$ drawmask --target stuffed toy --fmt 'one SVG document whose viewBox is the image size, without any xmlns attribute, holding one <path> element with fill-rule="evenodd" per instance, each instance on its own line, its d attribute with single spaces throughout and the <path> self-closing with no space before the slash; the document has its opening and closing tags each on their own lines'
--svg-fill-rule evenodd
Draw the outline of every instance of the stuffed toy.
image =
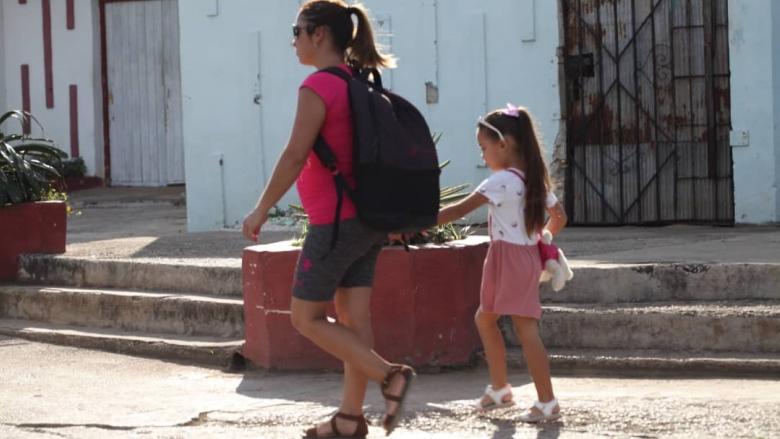
<svg viewBox="0 0 780 439">
<path fill-rule="evenodd" d="M 551 281 L 551 286 L 554 291 L 559 291 L 564 287 L 565 283 L 573 278 L 573 273 L 563 252 L 556 246 L 552 242 L 552 235 L 549 230 L 545 229 L 542 234 L 538 244 L 543 270 L 540 278 L 540 282 Z"/>
</svg>

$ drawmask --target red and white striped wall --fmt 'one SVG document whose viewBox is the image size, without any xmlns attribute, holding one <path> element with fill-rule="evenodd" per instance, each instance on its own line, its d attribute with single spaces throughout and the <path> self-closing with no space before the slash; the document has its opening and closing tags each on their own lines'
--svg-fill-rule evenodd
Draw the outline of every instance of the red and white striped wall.
<svg viewBox="0 0 780 439">
<path fill-rule="evenodd" d="M 45 127 L 45 134 L 71 155 L 83 157 L 91 175 L 103 176 L 103 143 L 101 127 L 102 119 L 102 107 L 99 101 L 100 87 L 99 29 L 97 25 L 98 0 L 1 0 L 0 5 L 0 89 L 0 113 L 10 109 L 23 109 L 31 112 Z M 41 134 L 37 126 L 26 124 L 25 129 L 35 135 Z"/>
</svg>

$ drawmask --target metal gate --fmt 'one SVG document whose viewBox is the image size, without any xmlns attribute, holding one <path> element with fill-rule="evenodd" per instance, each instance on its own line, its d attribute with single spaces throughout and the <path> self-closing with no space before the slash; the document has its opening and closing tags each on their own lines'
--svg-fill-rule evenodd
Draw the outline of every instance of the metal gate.
<svg viewBox="0 0 780 439">
<path fill-rule="evenodd" d="M 730 103 L 727 0 L 561 0 L 564 26 L 564 64 L 567 142 L 566 202 L 571 223 L 583 225 L 601 225 L 689 223 L 734 224 L 734 213 L 732 159 L 729 142 L 730 120 Z"/>
</svg>

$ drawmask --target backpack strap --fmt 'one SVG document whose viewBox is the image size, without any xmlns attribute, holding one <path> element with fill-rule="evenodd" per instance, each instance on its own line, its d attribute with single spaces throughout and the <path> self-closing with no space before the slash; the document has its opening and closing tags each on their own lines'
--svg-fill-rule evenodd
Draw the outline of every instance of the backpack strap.
<svg viewBox="0 0 780 439">
<path fill-rule="evenodd" d="M 333 66 L 335 67 L 329 67 L 321 69 L 317 72 L 322 72 L 331 74 L 336 76 L 348 82 L 354 77 L 342 69 L 342 68 Z"/>
<path fill-rule="evenodd" d="M 335 247 L 338 237 L 341 210 L 343 205 L 343 198 L 345 191 L 354 201 L 354 194 L 352 189 L 347 181 L 338 169 L 335 155 L 329 145 L 325 141 L 321 134 L 316 141 L 313 149 L 318 158 L 325 167 L 329 170 L 333 177 L 337 195 L 337 203 L 334 215 L 333 230 L 331 241 L 330 250 L 332 251 Z"/>
<path fill-rule="evenodd" d="M 368 84 L 372 85 L 375 89 L 384 90 L 381 75 L 378 69 L 374 68 L 368 68 L 357 70 L 352 70 L 353 74 L 351 75 L 346 72 L 340 67 L 328 67 L 319 70 L 319 72 L 325 72 L 336 76 L 348 82 L 352 79 L 357 79 Z"/>
<path fill-rule="evenodd" d="M 352 191 L 348 183 L 338 169 L 336 156 L 331 148 L 320 134 L 315 142 L 313 149 L 315 154 L 321 162 L 332 174 L 337 194 L 337 204 L 334 215 L 333 232 L 331 240 L 330 251 L 334 249 L 338 238 L 341 208 L 342 210 L 344 192 L 354 199 Z M 319 71 L 331 74 L 340 78 L 347 82 L 351 80 L 352 76 L 339 67 L 328 67 Z"/>
<path fill-rule="evenodd" d="M 345 191 L 351 199 L 355 200 L 354 192 L 338 169 L 336 157 L 332 149 L 320 134 L 317 139 L 313 147 L 315 154 L 324 166 L 330 171 L 333 176 L 337 194 L 337 205 L 334 215 L 333 232 L 331 240 L 330 251 L 334 249 L 337 242 L 339 230 L 340 215 L 343 204 L 343 198 Z M 358 71 L 353 71 L 352 75 L 348 73 L 341 68 L 336 66 L 324 68 L 318 71 L 336 76 L 348 83 L 356 77 L 365 82 L 369 82 L 369 75 L 371 78 L 371 82 L 375 88 L 382 89 L 381 75 L 377 69 L 365 69 Z M 406 250 L 408 251 L 408 245 L 404 242 Z"/>
<path fill-rule="evenodd" d="M 524 176 L 518 171 L 512 168 L 507 168 L 508 171 L 514 174 L 523 181 L 523 183 L 527 185 L 527 182 Z"/>
</svg>

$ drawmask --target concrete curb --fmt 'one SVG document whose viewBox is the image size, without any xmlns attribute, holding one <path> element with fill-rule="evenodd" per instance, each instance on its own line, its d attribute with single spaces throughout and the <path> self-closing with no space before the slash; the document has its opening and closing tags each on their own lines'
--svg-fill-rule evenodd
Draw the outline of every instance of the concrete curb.
<svg viewBox="0 0 780 439">
<path fill-rule="evenodd" d="M 644 264 L 599 264 L 576 262 L 572 264 L 575 276 L 561 292 L 554 292 L 549 288 L 549 284 L 542 284 L 542 303 L 621 303 L 684 300 L 697 301 L 757 299 L 780 299 L 780 264 L 754 264 L 732 263 L 697 264 L 658 263 Z"/>
<path fill-rule="evenodd" d="M 243 300 L 199 296 L 137 292 L 12 285 L 0 286 L 0 316 L 57 324 L 87 326 L 95 328 L 112 328 L 121 330 L 188 335 L 199 335 L 243 339 Z"/>
<path fill-rule="evenodd" d="M 68 286 L 180 292 L 237 297 L 242 297 L 242 273 L 240 265 L 232 266 L 209 264 L 183 263 L 125 260 L 97 260 L 62 256 L 56 257 L 44 255 L 22 255 L 20 259 L 20 280 L 31 283 Z"/>
<path fill-rule="evenodd" d="M 644 351 L 638 350 L 623 351 L 617 350 L 600 350 L 550 349 L 548 352 L 553 375 L 563 375 L 569 373 L 581 374 L 590 371 L 601 373 L 617 374 L 623 376 L 638 376 L 645 377 L 649 374 L 668 374 L 677 375 L 694 373 L 698 374 L 705 373 L 712 376 L 743 375 L 764 375 L 776 377 L 780 372 L 780 355 L 761 355 L 738 353 L 725 353 L 715 354 L 709 353 L 691 354 L 677 353 L 671 354 L 667 352 L 648 350 Z M 527 371 L 521 348 L 509 348 L 507 352 L 507 359 L 510 369 Z M 484 359 L 480 357 L 480 363 L 484 364 Z"/>
<path fill-rule="evenodd" d="M 115 353 L 168 360 L 182 363 L 221 367 L 226 366 L 233 354 L 243 346 L 243 340 L 224 341 L 211 338 L 179 337 L 167 335 L 141 334 L 108 330 L 101 331 L 71 326 L 32 323 L 27 321 L 3 319 L 0 323 L 0 335 L 25 339 L 40 342 L 106 351 Z"/>
<path fill-rule="evenodd" d="M 597 349 L 657 349 L 669 352 L 729 352 L 780 353 L 780 301 L 764 302 L 666 303 L 637 303 L 620 305 L 580 304 L 557 305 L 544 307 L 544 315 L 541 321 L 541 336 L 547 346 L 553 348 Z M 505 336 L 512 345 L 518 345 L 510 320 L 505 318 L 501 324 Z"/>
</svg>

